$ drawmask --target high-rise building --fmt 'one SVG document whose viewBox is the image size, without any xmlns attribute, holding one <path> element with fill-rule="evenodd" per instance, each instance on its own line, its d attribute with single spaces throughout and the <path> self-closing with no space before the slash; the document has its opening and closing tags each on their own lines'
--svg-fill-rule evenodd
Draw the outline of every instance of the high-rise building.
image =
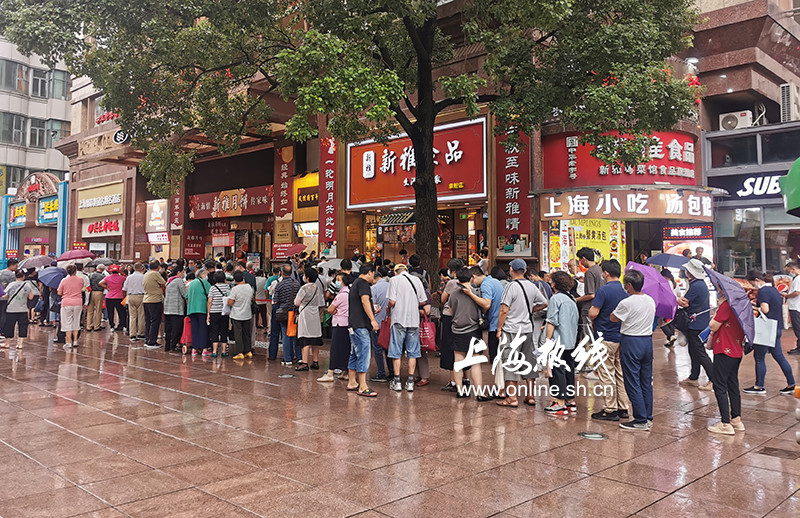
<svg viewBox="0 0 800 518">
<path fill-rule="evenodd" d="M 44 171 L 63 179 L 69 168 L 69 160 L 53 147 L 55 142 L 70 135 L 70 76 L 62 62 L 52 70 L 36 56 L 26 56 L 20 53 L 14 45 L 0 37 L 0 194 L 6 194 L 9 188 L 16 188 L 30 173 Z"/>
</svg>

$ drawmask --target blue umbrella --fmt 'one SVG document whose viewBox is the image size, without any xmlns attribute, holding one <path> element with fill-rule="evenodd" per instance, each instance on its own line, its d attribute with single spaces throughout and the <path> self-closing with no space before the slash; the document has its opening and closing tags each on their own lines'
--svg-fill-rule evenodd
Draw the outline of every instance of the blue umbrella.
<svg viewBox="0 0 800 518">
<path fill-rule="evenodd" d="M 733 279 L 708 268 L 704 267 L 713 284 L 720 289 L 728 301 L 742 328 L 747 339 L 752 343 L 754 338 L 755 329 L 754 313 L 750 299 L 743 287 Z"/>
<path fill-rule="evenodd" d="M 43 284 L 53 289 L 57 289 L 61 281 L 68 275 L 64 268 L 56 267 L 49 267 L 40 271 L 38 275 L 38 280 Z"/>
<path fill-rule="evenodd" d="M 648 258 L 644 263 L 651 265 L 658 265 L 664 267 L 681 268 L 690 259 L 682 255 L 671 254 L 667 253 L 661 253 Z"/>
</svg>

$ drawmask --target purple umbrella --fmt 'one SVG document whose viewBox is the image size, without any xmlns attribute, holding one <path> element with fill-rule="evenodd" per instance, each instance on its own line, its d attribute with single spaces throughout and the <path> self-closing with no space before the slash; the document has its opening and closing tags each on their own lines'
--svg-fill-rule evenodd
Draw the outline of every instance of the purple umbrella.
<svg viewBox="0 0 800 518">
<path fill-rule="evenodd" d="M 755 327 L 754 313 L 750 299 L 742 286 L 733 279 L 708 268 L 704 267 L 705 270 L 713 284 L 720 289 L 728 301 L 742 328 L 746 337 L 752 345 L 755 333 L 754 327 Z"/>
<path fill-rule="evenodd" d="M 633 262 L 629 262 L 625 270 L 636 270 L 642 273 L 644 277 L 644 284 L 642 292 L 654 299 L 656 306 L 656 316 L 669 320 L 674 318 L 677 308 L 677 300 L 669 281 L 661 275 L 659 271 L 652 267 Z"/>
</svg>

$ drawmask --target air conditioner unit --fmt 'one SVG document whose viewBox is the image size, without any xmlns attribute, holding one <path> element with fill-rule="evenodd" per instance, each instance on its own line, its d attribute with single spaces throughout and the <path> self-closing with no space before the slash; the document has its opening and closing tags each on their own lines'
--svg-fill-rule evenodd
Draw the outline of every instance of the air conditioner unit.
<svg viewBox="0 0 800 518">
<path fill-rule="evenodd" d="M 751 127 L 753 124 L 753 116 L 752 111 L 748 110 L 742 110 L 744 111 L 725 113 L 719 115 L 719 122 L 720 130 L 724 131 L 745 128 Z"/>
<path fill-rule="evenodd" d="M 781 92 L 781 122 L 795 121 L 800 120 L 800 85 L 792 83 L 785 83 L 780 86 Z"/>
</svg>

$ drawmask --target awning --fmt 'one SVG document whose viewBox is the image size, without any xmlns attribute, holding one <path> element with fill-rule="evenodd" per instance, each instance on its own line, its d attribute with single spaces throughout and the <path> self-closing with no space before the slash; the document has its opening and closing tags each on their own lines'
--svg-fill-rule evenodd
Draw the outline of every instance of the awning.
<svg viewBox="0 0 800 518">
<path fill-rule="evenodd" d="M 781 177 L 779 180 L 781 191 L 784 196 L 785 206 L 787 213 L 800 217 L 800 158 L 793 163 L 786 176 Z"/>
</svg>

